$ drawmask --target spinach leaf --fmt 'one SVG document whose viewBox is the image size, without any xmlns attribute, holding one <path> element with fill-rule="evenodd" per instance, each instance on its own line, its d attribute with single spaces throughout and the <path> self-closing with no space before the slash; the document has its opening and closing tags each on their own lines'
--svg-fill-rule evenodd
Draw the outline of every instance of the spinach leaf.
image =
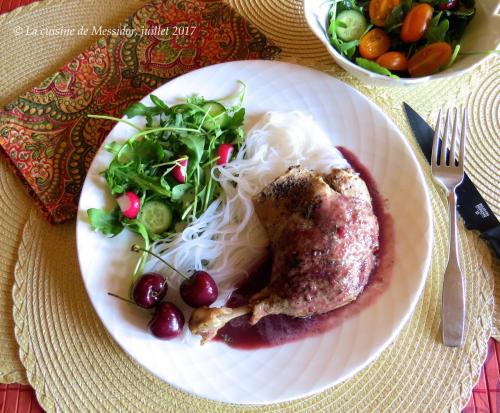
<svg viewBox="0 0 500 413">
<path fill-rule="evenodd" d="M 444 41 L 450 24 L 448 19 L 444 19 L 440 21 L 441 15 L 442 17 L 442 12 L 439 12 L 433 17 L 425 34 L 425 37 L 429 43 Z"/>
</svg>

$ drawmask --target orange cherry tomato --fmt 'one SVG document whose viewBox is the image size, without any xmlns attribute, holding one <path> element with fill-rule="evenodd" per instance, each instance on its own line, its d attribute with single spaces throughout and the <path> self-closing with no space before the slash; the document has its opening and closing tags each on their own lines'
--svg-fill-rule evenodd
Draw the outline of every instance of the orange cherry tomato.
<svg viewBox="0 0 500 413">
<path fill-rule="evenodd" d="M 416 42 L 422 37 L 427 29 L 428 25 L 432 18 L 433 9 L 428 3 L 422 3 L 413 7 L 404 18 L 403 24 L 400 35 L 402 40 L 407 43 Z"/>
<path fill-rule="evenodd" d="M 408 66 L 408 61 L 405 55 L 401 52 L 391 51 L 392 52 L 387 52 L 380 56 L 376 61 L 379 65 L 384 67 L 392 71 L 403 71 L 407 70 Z"/>
<path fill-rule="evenodd" d="M 369 7 L 369 15 L 372 22 L 377 26 L 384 26 L 385 20 L 391 13 L 394 7 L 400 4 L 400 0 L 370 0 Z"/>
<path fill-rule="evenodd" d="M 369 59 L 375 59 L 377 58 L 389 50 L 390 46 L 390 39 L 387 33 L 381 29 L 376 28 L 371 30 L 363 36 L 360 40 L 359 51 L 362 57 Z"/>
<path fill-rule="evenodd" d="M 413 77 L 418 77 L 430 75 L 449 62 L 452 52 L 451 46 L 445 42 L 437 42 L 428 45 L 417 52 L 408 60 L 408 70 L 412 78 Z"/>
</svg>

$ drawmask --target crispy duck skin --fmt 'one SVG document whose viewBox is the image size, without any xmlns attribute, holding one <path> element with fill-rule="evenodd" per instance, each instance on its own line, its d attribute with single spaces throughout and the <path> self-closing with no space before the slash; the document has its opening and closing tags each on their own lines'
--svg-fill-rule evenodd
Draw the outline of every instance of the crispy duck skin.
<svg viewBox="0 0 500 413">
<path fill-rule="evenodd" d="M 252 324 L 257 323 L 261 318 L 271 314 L 281 314 L 297 317 L 305 317 L 327 312 L 347 304 L 357 298 L 367 283 L 371 272 L 375 266 L 379 232 L 378 223 L 371 204 L 371 198 L 365 183 L 353 170 L 335 169 L 325 176 L 297 166 L 291 168 L 283 175 L 264 188 L 253 200 L 256 213 L 269 236 L 273 259 L 270 284 L 251 298 L 248 305 L 234 309 L 224 308 L 202 308 L 194 311 L 189 324 L 191 331 L 202 336 L 203 342 L 208 341 L 214 337 L 219 329 L 233 318 L 248 313 Z"/>
</svg>

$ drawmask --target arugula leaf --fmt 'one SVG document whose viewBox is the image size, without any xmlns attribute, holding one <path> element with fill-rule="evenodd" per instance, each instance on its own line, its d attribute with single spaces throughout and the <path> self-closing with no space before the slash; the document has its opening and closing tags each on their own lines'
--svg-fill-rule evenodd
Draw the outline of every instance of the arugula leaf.
<svg viewBox="0 0 500 413">
<path fill-rule="evenodd" d="M 151 93 L 150 98 L 154 105 L 163 110 L 168 110 L 168 107 L 161 99 L 156 96 L 152 94 Z"/>
<path fill-rule="evenodd" d="M 118 143 L 115 141 L 112 142 L 104 146 L 105 150 L 111 153 L 116 155 L 119 152 L 123 145 Z"/>
<path fill-rule="evenodd" d="M 132 278 L 132 286 L 139 276 L 143 274 L 144 269 L 148 256 L 147 252 L 150 248 L 150 239 L 153 240 L 152 234 L 149 233 L 144 225 L 141 221 L 137 220 L 124 219 L 124 226 L 130 230 L 140 235 L 144 241 L 144 251 L 141 255 L 135 267 Z"/>
<path fill-rule="evenodd" d="M 182 136 L 178 139 L 186 145 L 194 159 L 190 158 L 191 161 L 194 161 L 195 164 L 198 164 L 202 157 L 205 143 L 205 141 L 203 137 L 199 135 L 185 135 L 187 136 Z"/>
<path fill-rule="evenodd" d="M 239 110 L 235 112 L 231 120 L 230 128 L 237 128 L 241 126 L 242 126 L 244 120 L 245 114 L 245 108 L 240 108 Z"/>
<path fill-rule="evenodd" d="M 172 189 L 172 194 L 171 199 L 175 201 L 181 199 L 187 192 L 189 190 L 192 188 L 192 184 L 181 184 L 174 186 Z"/>
<path fill-rule="evenodd" d="M 353 58 L 352 57 L 356 51 L 356 49 L 359 45 L 359 40 L 354 40 L 347 42 L 343 42 L 340 46 L 340 51 L 344 54 L 349 58 Z"/>
<path fill-rule="evenodd" d="M 105 235 L 111 236 L 115 236 L 120 233 L 123 229 L 123 225 L 120 221 L 121 212 L 118 206 L 112 210 L 108 212 L 103 209 L 99 209 L 93 208 L 87 210 L 87 213 L 92 229 L 97 230 L 101 232 Z"/>
<path fill-rule="evenodd" d="M 375 73 L 387 76 L 392 78 L 399 79 L 399 76 L 395 75 L 389 70 L 388 69 L 381 66 L 375 62 L 367 59 L 361 58 L 356 58 L 356 64 L 366 69 Z"/>
<path fill-rule="evenodd" d="M 150 114 L 150 109 L 143 104 L 139 102 L 133 104 L 126 109 L 124 110 L 123 114 L 129 117 L 130 118 L 137 116 L 145 116 L 149 114 Z"/>
<path fill-rule="evenodd" d="M 137 142 L 134 146 L 132 154 L 132 160 L 137 160 L 140 162 L 151 162 L 158 163 L 162 161 L 164 157 L 164 152 L 162 147 L 159 143 L 146 140 L 142 140 L 144 141 Z"/>
</svg>

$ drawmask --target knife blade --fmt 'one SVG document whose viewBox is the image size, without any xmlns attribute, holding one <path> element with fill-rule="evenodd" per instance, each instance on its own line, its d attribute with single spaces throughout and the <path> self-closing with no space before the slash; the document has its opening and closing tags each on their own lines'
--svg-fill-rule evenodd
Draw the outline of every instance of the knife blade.
<svg viewBox="0 0 500 413">
<path fill-rule="evenodd" d="M 456 190 L 458 201 L 457 209 L 464 222 L 466 228 L 472 230 L 476 230 L 480 232 L 482 238 L 488 241 L 495 254 L 500 258 L 500 222 L 477 189 L 465 172 L 462 184 Z M 434 130 L 415 110 L 410 107 L 407 103 L 403 102 L 403 106 L 413 133 L 425 157 L 429 163 L 431 159 Z"/>
</svg>

